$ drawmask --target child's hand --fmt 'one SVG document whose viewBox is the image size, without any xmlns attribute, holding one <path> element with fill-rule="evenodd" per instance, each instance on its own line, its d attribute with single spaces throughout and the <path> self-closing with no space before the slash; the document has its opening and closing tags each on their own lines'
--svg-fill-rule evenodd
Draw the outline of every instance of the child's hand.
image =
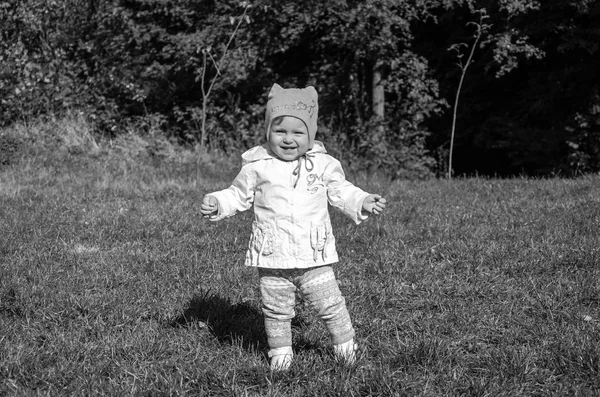
<svg viewBox="0 0 600 397">
<path fill-rule="evenodd" d="M 211 196 L 204 196 L 201 204 L 200 211 L 204 218 L 208 218 L 212 219 L 216 218 L 218 211 L 218 202 L 215 197 Z"/>
<path fill-rule="evenodd" d="M 371 213 L 375 215 L 382 213 L 386 205 L 386 199 L 376 194 L 372 194 L 367 196 L 363 202 L 363 206 L 362 207 L 364 211 Z"/>
</svg>

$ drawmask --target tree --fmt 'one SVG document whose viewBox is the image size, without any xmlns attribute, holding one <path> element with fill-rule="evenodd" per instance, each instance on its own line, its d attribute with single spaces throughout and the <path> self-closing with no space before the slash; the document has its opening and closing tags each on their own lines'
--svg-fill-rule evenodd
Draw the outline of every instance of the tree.
<svg viewBox="0 0 600 397">
<path fill-rule="evenodd" d="M 222 69 L 231 44 L 243 22 L 249 23 L 248 10 L 252 7 L 249 2 L 245 1 L 239 4 L 243 8 L 242 15 L 235 17 L 230 15 L 230 22 L 234 27 L 228 40 L 224 47 L 218 61 L 213 54 L 211 45 L 203 45 L 200 50 L 202 54 L 202 65 L 199 71 L 199 75 L 197 78 L 200 82 L 202 97 L 201 130 L 200 137 L 200 148 L 202 153 L 205 149 L 205 145 L 207 134 L 206 130 L 207 110 L 208 99 L 215 84 L 222 73 Z M 210 61 L 215 70 L 211 79 L 207 81 L 207 69 Z"/>
<path fill-rule="evenodd" d="M 544 47 L 531 32 L 535 22 L 543 18 L 538 14 L 542 11 L 540 2 L 525 0 L 507 0 L 498 2 L 474 1 L 463 7 L 454 8 L 451 12 L 441 11 L 437 13 L 437 25 L 427 24 L 419 29 L 430 29 L 438 40 L 435 46 L 420 42 L 416 45 L 434 65 L 434 74 L 440 82 L 443 97 L 456 96 L 456 87 L 460 82 L 462 70 L 457 73 L 450 67 L 453 57 L 446 56 L 441 50 L 454 44 L 466 41 L 465 36 L 472 34 L 455 26 L 465 26 L 474 10 L 484 7 L 489 18 L 489 31 L 474 55 L 476 60 L 469 70 L 469 78 L 462 87 L 461 106 L 457 113 L 457 141 L 455 145 L 459 172 L 464 172 L 469 163 L 474 165 L 479 173 L 503 173 L 512 161 L 506 150 L 518 140 L 507 135 L 522 132 L 515 129 L 516 118 L 507 114 L 507 108 L 523 98 L 520 92 L 527 87 L 531 73 L 526 72 L 530 66 L 541 60 L 545 55 Z M 446 115 L 428 125 L 437 132 L 430 142 L 441 147 L 445 146 L 449 135 L 444 127 L 452 124 L 451 115 Z M 523 113 L 528 107 L 523 103 L 518 111 Z"/>
<path fill-rule="evenodd" d="M 460 43 L 450 46 L 449 50 L 456 51 L 458 60 L 458 65 L 461 70 L 461 74 L 458 86 L 456 90 L 456 94 L 453 109 L 452 125 L 451 130 L 450 147 L 448 163 L 448 179 L 452 179 L 452 166 L 454 142 L 457 112 L 461 89 L 468 69 L 472 62 L 475 51 L 482 37 L 489 28 L 489 25 L 483 24 L 484 20 L 488 18 L 484 9 L 478 11 L 480 17 L 478 22 L 469 22 L 468 25 L 473 25 L 475 28 L 475 32 L 473 36 L 473 43 L 470 44 L 470 49 L 466 61 L 463 61 L 463 57 L 462 48 L 469 48 L 469 45 L 465 43 Z"/>
</svg>

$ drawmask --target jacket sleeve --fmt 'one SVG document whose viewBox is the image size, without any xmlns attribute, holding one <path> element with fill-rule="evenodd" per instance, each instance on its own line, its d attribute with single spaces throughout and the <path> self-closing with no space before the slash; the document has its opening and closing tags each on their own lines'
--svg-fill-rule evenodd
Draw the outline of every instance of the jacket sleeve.
<svg viewBox="0 0 600 397">
<path fill-rule="evenodd" d="M 242 168 L 242 169 L 233 181 L 231 185 L 226 189 L 208 194 L 216 199 L 218 203 L 218 212 L 216 217 L 210 220 L 215 222 L 234 215 L 238 212 L 241 212 L 247 210 L 252 206 L 254 199 L 254 182 L 248 166 Z"/>
<path fill-rule="evenodd" d="M 331 157 L 331 161 L 327 168 L 326 174 L 327 176 L 327 188 L 328 202 L 333 206 L 339 209 L 358 225 L 369 217 L 362 210 L 362 206 L 365 199 L 369 194 L 346 180 L 344 170 L 339 162 Z"/>
</svg>

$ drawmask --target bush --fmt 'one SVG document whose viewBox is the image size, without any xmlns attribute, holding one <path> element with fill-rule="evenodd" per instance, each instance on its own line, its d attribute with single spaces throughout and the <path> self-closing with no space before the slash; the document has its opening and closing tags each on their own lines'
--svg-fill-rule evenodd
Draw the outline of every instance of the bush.
<svg viewBox="0 0 600 397">
<path fill-rule="evenodd" d="M 600 172 L 600 97 L 597 93 L 592 104 L 585 113 L 576 113 L 571 124 L 567 129 L 572 137 L 567 141 L 568 147 L 568 156 L 569 168 L 575 172 L 579 173 Z"/>
<path fill-rule="evenodd" d="M 11 135 L 0 133 L 0 166 L 4 166 L 9 165 L 13 163 L 21 145 L 21 141 L 17 138 Z"/>
</svg>

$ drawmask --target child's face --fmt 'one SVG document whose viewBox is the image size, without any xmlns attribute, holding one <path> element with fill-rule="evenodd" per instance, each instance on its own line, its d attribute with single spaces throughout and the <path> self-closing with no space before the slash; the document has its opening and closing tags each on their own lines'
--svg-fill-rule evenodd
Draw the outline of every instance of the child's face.
<svg viewBox="0 0 600 397">
<path fill-rule="evenodd" d="M 297 118 L 290 116 L 285 116 L 280 119 L 275 120 L 271 125 L 268 142 L 269 147 L 274 154 L 281 159 L 287 161 L 292 161 L 302 156 L 309 150 L 310 140 L 308 130 L 304 122 Z"/>
</svg>

